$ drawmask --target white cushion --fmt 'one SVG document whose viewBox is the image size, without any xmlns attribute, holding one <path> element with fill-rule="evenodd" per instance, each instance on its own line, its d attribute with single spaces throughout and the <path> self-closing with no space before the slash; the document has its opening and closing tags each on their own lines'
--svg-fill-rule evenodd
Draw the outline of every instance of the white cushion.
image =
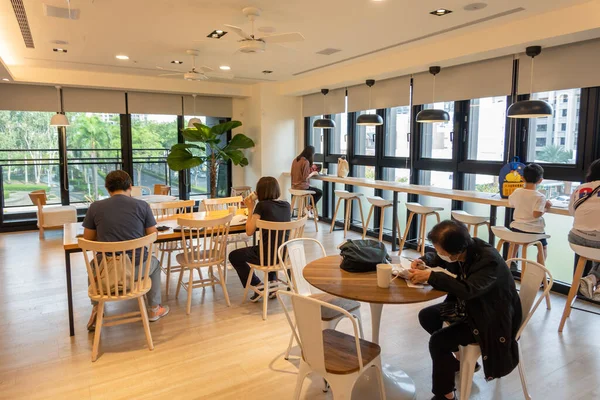
<svg viewBox="0 0 600 400">
<path fill-rule="evenodd" d="M 346 199 L 351 199 L 364 196 L 363 195 L 363 194 L 359 192 L 355 193 L 353 192 L 349 192 L 345 190 L 335 190 L 334 192 L 336 196 Z"/>
<path fill-rule="evenodd" d="M 592 261 L 600 262 L 600 249 L 587 247 L 573 244 L 570 243 L 570 246 L 574 252 L 580 256 Z"/>
<path fill-rule="evenodd" d="M 386 200 L 381 197 L 377 196 L 372 196 L 374 197 L 367 197 L 367 201 L 373 205 L 379 207 L 383 207 L 390 206 L 394 203 L 390 200 Z"/>
<path fill-rule="evenodd" d="M 294 196 L 313 195 L 317 192 L 310 190 L 303 190 L 293 189 L 289 189 L 289 193 Z"/>
<path fill-rule="evenodd" d="M 61 226 L 67 223 L 73 223 L 77 222 L 77 211 L 76 207 L 72 206 L 50 206 L 42 208 L 44 223 L 43 227 L 54 227 Z"/>
<path fill-rule="evenodd" d="M 528 244 L 536 242 L 541 240 L 550 238 L 550 235 L 533 233 L 522 233 L 514 232 L 507 228 L 503 226 L 495 226 L 491 228 L 494 235 L 503 240 L 507 242 L 522 244 Z"/>
<path fill-rule="evenodd" d="M 442 207 L 434 207 L 424 206 L 418 203 L 406 203 L 406 206 L 409 211 L 418 214 L 427 214 L 432 213 L 438 211 L 442 211 L 445 209 Z"/>
<path fill-rule="evenodd" d="M 465 211 L 459 210 L 455 210 L 450 213 L 454 219 L 465 224 L 476 225 L 482 224 L 488 221 L 490 217 L 480 216 L 476 216 L 472 215 Z"/>
</svg>

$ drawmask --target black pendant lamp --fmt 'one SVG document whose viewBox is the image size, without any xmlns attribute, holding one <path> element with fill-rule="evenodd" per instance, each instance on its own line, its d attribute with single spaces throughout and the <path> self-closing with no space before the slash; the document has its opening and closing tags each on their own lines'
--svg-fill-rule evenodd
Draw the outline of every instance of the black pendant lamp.
<svg viewBox="0 0 600 400">
<path fill-rule="evenodd" d="M 336 122 L 331 119 L 325 118 L 320 118 L 316 120 L 315 120 L 313 124 L 313 128 L 322 129 L 332 129 L 336 127 L 335 123 Z M 321 89 L 321 92 L 324 96 L 324 115 L 325 113 L 325 96 L 328 94 L 329 90 L 327 89 Z"/>
<path fill-rule="evenodd" d="M 548 117 L 553 115 L 553 110 L 550 104 L 541 100 L 525 100 L 514 103 L 508 108 L 507 115 L 510 118 L 541 118 Z M 534 57 L 539 55 L 541 52 L 541 46 L 531 46 L 526 48 L 526 53 L 531 59 L 530 96 L 533 96 L 533 79 Z"/>
<path fill-rule="evenodd" d="M 440 123 L 449 122 L 450 118 L 449 114 L 445 110 L 435 109 L 424 109 L 417 114 L 416 118 L 416 122 L 423 123 Z M 432 103 L 435 104 L 435 82 L 436 76 L 441 70 L 441 66 L 433 66 L 429 68 L 429 72 L 433 75 L 433 85 Z"/>
<path fill-rule="evenodd" d="M 361 114 L 357 119 L 357 125 L 366 126 L 378 126 L 383 124 L 383 120 L 381 116 L 377 114 Z M 369 109 L 371 109 L 371 87 L 375 84 L 375 80 L 370 79 L 366 80 L 366 84 L 369 88 Z"/>
</svg>

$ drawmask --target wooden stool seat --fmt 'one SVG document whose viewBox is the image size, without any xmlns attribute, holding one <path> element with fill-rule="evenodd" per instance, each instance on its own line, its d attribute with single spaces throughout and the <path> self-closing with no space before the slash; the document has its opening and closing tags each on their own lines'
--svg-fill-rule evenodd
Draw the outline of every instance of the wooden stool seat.
<svg viewBox="0 0 600 400">
<path fill-rule="evenodd" d="M 335 190 L 334 192 L 338 199 L 335 210 L 333 215 L 330 233 L 332 233 L 334 228 L 339 208 L 342 201 L 344 201 L 346 210 L 344 222 L 344 238 L 346 237 L 348 229 L 351 223 L 351 211 L 352 203 L 355 199 L 359 204 L 359 208 L 361 219 L 361 223 L 363 227 L 363 237 L 365 230 L 365 224 L 363 212 L 361 199 L 364 195 L 361 193 L 357 193 L 349 192 L 345 190 Z"/>
<path fill-rule="evenodd" d="M 313 218 L 316 232 L 318 232 L 318 211 L 314 199 L 315 191 L 309 190 L 291 189 L 290 187 L 289 192 L 291 195 L 291 206 L 292 216 L 296 205 L 298 212 L 297 216 L 299 220 L 306 215 L 306 208 L 311 205 L 312 205 Z"/>
<path fill-rule="evenodd" d="M 571 248 L 579 257 L 572 283 L 565 306 L 558 331 L 562 332 L 567 319 L 570 315 L 572 305 L 576 298 L 582 276 L 584 272 L 585 266 L 588 261 L 600 262 L 600 249 L 587 247 L 569 243 Z"/>
<path fill-rule="evenodd" d="M 420 221 L 421 223 L 419 235 L 417 239 L 417 249 L 423 256 L 425 253 L 426 224 L 427 216 L 436 216 L 438 224 L 441 220 L 438 211 L 443 211 L 444 207 L 438 207 L 424 206 L 419 203 L 410 202 L 406 204 L 407 209 L 410 213 L 409 214 L 407 225 L 399 247 L 399 254 L 401 254 L 408 236 L 413 219 L 415 215 L 420 216 Z"/>
<path fill-rule="evenodd" d="M 437 211 L 442 211 L 445 209 L 442 207 L 436 207 L 424 206 L 419 203 L 417 203 L 407 202 L 406 204 L 407 210 L 416 214 L 428 214 L 433 213 Z"/>
<path fill-rule="evenodd" d="M 454 210 L 450 212 L 453 219 L 462 223 L 466 225 L 470 231 L 473 226 L 473 237 L 478 237 L 478 230 L 479 226 L 485 225 L 490 229 L 489 217 L 483 216 L 476 216 L 462 210 Z"/>
<path fill-rule="evenodd" d="M 293 196 L 299 196 L 312 195 L 316 194 L 316 192 L 311 190 L 305 190 L 293 189 L 289 189 L 290 194 Z"/>
<path fill-rule="evenodd" d="M 387 200 L 382 198 L 378 196 L 375 196 L 371 197 L 367 197 L 367 201 L 374 206 L 379 207 L 385 207 L 392 206 L 393 204 L 392 200 Z"/>
<path fill-rule="evenodd" d="M 350 192 L 345 190 L 335 190 L 334 192 L 336 196 L 345 199 L 352 199 L 360 197 L 363 197 L 363 194 L 361 193 Z"/>
<path fill-rule="evenodd" d="M 351 374 L 360 370 L 356 348 L 356 342 L 355 337 L 335 330 L 327 329 L 323 331 L 323 343 L 325 366 L 326 371 L 335 374 Z M 367 365 L 381 354 L 381 349 L 379 345 L 360 339 L 359 340 L 363 365 Z"/>
<path fill-rule="evenodd" d="M 393 201 L 384 199 L 378 196 L 374 196 L 372 197 L 367 197 L 367 200 L 371 205 L 368 216 L 367 221 L 363 228 L 363 239 L 365 239 L 369 224 L 370 221 L 375 208 L 376 207 L 381 208 L 380 218 L 379 239 L 380 243 L 382 241 L 383 237 L 384 221 L 385 209 L 393 206 Z M 398 237 L 401 237 L 400 226 L 398 218 L 396 224 L 398 232 Z"/>
</svg>

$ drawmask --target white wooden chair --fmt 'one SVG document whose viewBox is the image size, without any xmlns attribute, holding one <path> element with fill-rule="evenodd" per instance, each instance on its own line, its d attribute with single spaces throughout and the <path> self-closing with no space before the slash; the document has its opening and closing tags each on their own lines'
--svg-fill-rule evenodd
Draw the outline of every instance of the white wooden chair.
<svg viewBox="0 0 600 400">
<path fill-rule="evenodd" d="M 177 201 L 156 203 L 150 203 L 150 206 L 159 226 L 162 221 L 184 216 L 191 216 L 193 212 L 193 208 L 195 204 L 195 200 L 181 200 Z M 161 271 L 165 273 L 166 277 L 166 295 L 168 299 L 169 292 L 171 273 L 179 272 L 181 268 L 180 265 L 172 266 L 172 254 L 183 250 L 181 241 L 168 241 L 170 242 L 158 243 L 158 250 L 161 256 L 159 257 Z M 167 267 L 163 266 L 165 255 L 167 256 Z"/>
<path fill-rule="evenodd" d="M 79 239 L 78 244 L 82 250 L 90 283 L 88 290 L 88 294 L 91 300 L 98 302 L 98 307 L 92 353 L 92 362 L 97 360 L 102 327 L 142 321 L 148 346 L 150 350 L 154 348 L 150 331 L 146 305 L 143 297 L 151 288 L 152 282 L 149 276 L 152 251 L 152 247 L 158 236 L 154 233 L 138 239 L 120 242 L 98 242 Z M 108 317 L 104 317 L 104 303 L 111 302 L 129 300 L 138 298 L 139 311 L 132 312 Z M 92 257 L 87 253 L 92 251 Z M 147 255 L 144 261 L 143 254 Z"/>
<path fill-rule="evenodd" d="M 144 195 L 148 195 L 152 194 L 152 192 L 150 188 L 145 186 L 131 186 L 131 196 L 134 197 L 138 197 Z"/>
<path fill-rule="evenodd" d="M 182 232 L 183 253 L 177 254 L 176 259 L 181 266 L 176 293 L 177 299 L 182 286 L 188 293 L 187 302 L 187 314 L 190 315 L 193 288 L 210 286 L 214 289 L 217 284 L 222 287 L 227 305 L 231 306 L 225 282 L 225 261 L 228 232 L 233 215 L 229 214 L 221 218 L 197 220 L 181 218 L 177 220 Z M 203 278 L 201 274 L 199 280 L 194 280 L 193 273 L 195 269 L 200 272 L 201 268 L 208 268 L 208 278 Z M 189 272 L 188 282 L 183 281 L 184 272 Z M 215 275 L 215 267 L 218 274 L 218 279 Z"/>
<path fill-rule="evenodd" d="M 304 218 L 288 222 L 274 222 L 258 220 L 256 224 L 259 232 L 260 241 L 259 248 L 260 265 L 250 264 L 251 269 L 245 287 L 243 303 L 246 302 L 249 290 L 251 290 L 263 298 L 263 320 L 267 319 L 267 308 L 269 291 L 276 291 L 280 289 L 288 290 L 291 286 L 287 267 L 283 267 L 279 262 L 277 250 L 281 244 L 289 240 L 295 239 L 303 236 L 304 229 L 307 219 L 306 215 Z M 264 275 L 262 287 L 251 286 L 251 281 L 255 271 L 260 272 Z M 285 276 L 285 281 L 278 277 L 276 281 L 270 282 L 268 278 L 269 272 L 283 272 Z"/>
<path fill-rule="evenodd" d="M 73 206 L 56 206 L 44 207 L 47 203 L 47 195 L 45 190 L 37 190 L 29 193 L 29 196 L 33 204 L 37 206 L 37 225 L 39 229 L 39 235 L 40 239 L 44 239 L 44 233 L 45 229 L 58 228 L 62 228 L 64 224 L 77 222 L 77 209 Z"/>
<path fill-rule="evenodd" d="M 292 291 L 303 296 L 308 296 L 344 309 L 357 319 L 361 338 L 364 338 L 363 330 L 360 312 L 360 303 L 356 301 L 345 299 L 324 293 L 312 293 L 311 286 L 303 277 L 303 269 L 307 265 L 305 249 L 305 243 L 316 243 L 321 250 L 320 257 L 326 257 L 326 253 L 324 247 L 318 240 L 311 238 L 299 238 L 288 241 L 280 246 L 278 252 L 279 259 L 282 269 L 288 269 L 291 265 L 292 277 Z M 329 309 L 322 309 L 322 329 L 335 329 L 339 322 L 346 316 Z M 287 361 L 294 340 L 293 332 L 284 357 Z"/>
<path fill-rule="evenodd" d="M 541 264 L 524 258 L 509 259 L 507 262 L 520 261 L 527 266 L 522 275 L 519 295 L 521 302 L 523 320 L 516 336 L 516 340 L 519 340 L 527 324 L 544 298 L 549 295 L 553 282 L 552 274 Z M 472 344 L 467 346 L 459 346 L 460 360 L 460 400 L 468 400 L 470 395 L 475 366 L 478 359 L 481 355 L 481 350 L 479 344 Z M 528 389 L 525 373 L 525 369 L 523 365 L 522 348 L 523 347 L 519 346 L 519 362 L 518 367 L 525 399 L 531 399 Z M 540 296 L 537 296 L 541 283 L 545 281 L 549 281 L 549 285 L 544 286 L 544 290 Z"/>
<path fill-rule="evenodd" d="M 279 291 L 277 295 L 295 337 L 302 349 L 302 353 L 295 391 L 293 398 L 299 400 L 304 379 L 313 372 L 321 376 L 331 386 L 334 400 L 350 400 L 354 385 L 361 375 L 371 368 L 375 368 L 378 374 L 379 394 L 381 399 L 386 399 L 380 356 L 381 350 L 379 345 L 360 339 L 358 333 L 358 324 L 349 312 L 341 308 L 319 300 L 294 293 Z M 323 309 L 328 309 L 351 320 L 354 335 L 350 335 L 331 329 L 315 329 L 321 322 Z M 286 306 L 284 298 L 290 300 L 293 308 L 295 319 L 294 323 Z M 372 398 L 376 397 L 374 392 Z"/>
<path fill-rule="evenodd" d="M 237 209 L 241 209 L 244 205 L 242 196 L 235 196 L 235 197 L 204 199 L 202 202 L 206 211 L 209 212 L 213 211 L 228 210 L 230 206 L 237 207 Z M 237 234 L 228 236 L 228 244 L 233 244 L 237 250 L 238 244 L 242 244 L 246 247 L 248 246 L 252 238 L 244 233 Z"/>
</svg>

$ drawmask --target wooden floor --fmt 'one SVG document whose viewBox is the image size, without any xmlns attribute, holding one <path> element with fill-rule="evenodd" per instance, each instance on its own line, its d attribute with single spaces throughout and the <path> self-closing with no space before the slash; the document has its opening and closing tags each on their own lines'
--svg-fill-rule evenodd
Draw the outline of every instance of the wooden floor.
<svg viewBox="0 0 600 400">
<path fill-rule="evenodd" d="M 135 399 L 290 399 L 295 386 L 297 360 L 284 361 L 283 356 L 291 332 L 276 299 L 270 302 L 268 321 L 262 321 L 260 304 L 242 304 L 242 287 L 235 273 L 230 274 L 228 283 L 232 304 L 230 309 L 226 305 L 221 291 L 195 289 L 191 316 L 185 315 L 185 292 L 179 300 L 174 299 L 174 279 L 170 298 L 164 301 L 172 308 L 169 316 L 151 325 L 155 348 L 153 352 L 147 349 L 141 323 L 104 328 L 99 359 L 93 364 L 90 359 L 93 335 L 87 333 L 86 324 L 91 308 L 87 294 L 86 274 L 81 254 L 73 255 L 73 275 L 76 336 L 69 338 L 64 265 L 61 231 L 48 231 L 46 241 L 38 241 L 38 232 L 0 234 L 0 399 Z M 575 310 L 562 335 L 556 331 L 564 303 L 564 296 L 552 295 L 553 311 L 540 309 L 521 340 L 531 393 L 534 399 L 600 399 L 600 317 Z M 428 336 L 418 325 L 417 313 L 425 304 L 407 306 L 385 306 L 382 320 L 381 339 L 383 362 L 404 369 L 416 382 L 418 399 L 429 399 L 431 366 L 428 350 Z M 518 372 L 486 384 L 481 373 L 476 374 L 472 399 L 521 399 L 522 395 Z M 335 254 L 337 245 L 342 241 L 342 231 L 330 235 L 324 224 L 317 235 L 312 224 L 307 224 L 307 235 L 322 240 L 329 254 Z M 322 394 L 320 378 L 305 381 L 303 399 L 331 399 L 331 394 Z M 364 304 L 361 310 L 365 324 L 365 336 L 371 338 L 369 307 Z M 136 303 L 108 306 L 107 313 L 134 307 Z M 347 322 L 340 325 L 340 330 L 348 330 Z"/>
</svg>

